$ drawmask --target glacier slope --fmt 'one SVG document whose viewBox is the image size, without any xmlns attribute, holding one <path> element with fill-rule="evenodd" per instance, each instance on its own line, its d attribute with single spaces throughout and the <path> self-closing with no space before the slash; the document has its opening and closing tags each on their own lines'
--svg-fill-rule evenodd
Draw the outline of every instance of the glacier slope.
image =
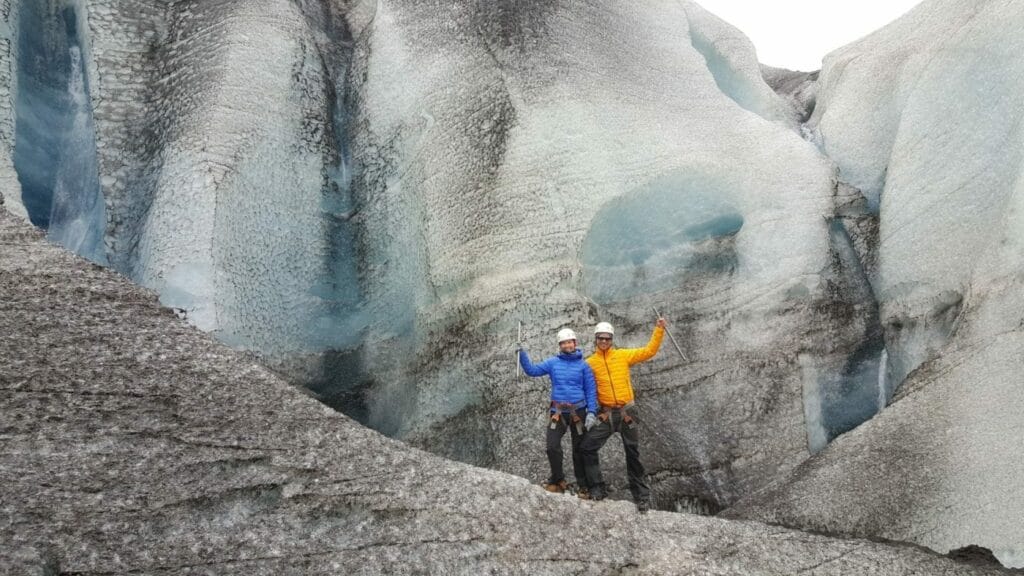
<svg viewBox="0 0 1024 576">
<path fill-rule="evenodd" d="M 1024 466 L 1019 450 L 1023 429 L 1020 384 L 1024 343 L 1024 240 L 1021 119 L 1024 114 L 1024 64 L 1019 57 L 1024 49 L 1024 6 L 1013 2 L 954 2 L 932 0 L 877 33 L 826 57 L 817 116 L 817 132 L 844 177 L 880 194 L 879 263 L 875 282 L 894 382 L 903 382 L 892 407 L 800 468 L 793 478 L 741 503 L 731 514 L 858 535 L 913 541 L 941 551 L 972 544 L 984 545 L 1009 564 L 1024 564 L 1020 518 L 1024 510 L 1019 488 Z"/>
<path fill-rule="evenodd" d="M 969 566 L 912 546 L 830 538 L 756 523 L 655 512 L 641 518 L 627 502 L 592 503 L 548 493 L 520 478 L 445 460 L 384 437 L 315 402 L 252 360 L 185 324 L 159 305 L 155 294 L 46 242 L 39 232 L 0 209 L 0 333 L 0 346 L 13 353 L 0 355 L 0 418 L 4 423 L 0 461 L 5 521 L 0 526 L 0 572 L 7 574 L 103 573 L 280 575 L 285 574 L 480 574 L 599 574 L 624 571 L 640 574 L 877 574 L 994 575 L 1007 573 L 992 566 Z"/>
</svg>

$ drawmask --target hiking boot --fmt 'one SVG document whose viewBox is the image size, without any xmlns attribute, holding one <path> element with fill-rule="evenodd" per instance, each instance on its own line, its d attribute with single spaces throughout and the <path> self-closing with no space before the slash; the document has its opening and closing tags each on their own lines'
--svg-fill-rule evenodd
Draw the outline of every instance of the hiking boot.
<svg viewBox="0 0 1024 576">
<path fill-rule="evenodd" d="M 550 492 L 555 493 L 564 493 L 568 486 L 568 483 L 564 480 L 556 482 L 547 482 L 543 484 L 544 489 Z"/>
<path fill-rule="evenodd" d="M 591 496 L 587 488 L 579 488 L 576 493 L 577 497 L 583 500 L 590 500 Z"/>
<path fill-rule="evenodd" d="M 640 514 L 646 514 L 650 509 L 651 505 L 649 499 L 642 499 L 637 501 L 636 505 L 637 509 Z"/>
<path fill-rule="evenodd" d="M 606 494 L 603 488 L 592 488 L 589 492 L 589 499 L 593 501 L 600 501 L 606 499 Z"/>
</svg>

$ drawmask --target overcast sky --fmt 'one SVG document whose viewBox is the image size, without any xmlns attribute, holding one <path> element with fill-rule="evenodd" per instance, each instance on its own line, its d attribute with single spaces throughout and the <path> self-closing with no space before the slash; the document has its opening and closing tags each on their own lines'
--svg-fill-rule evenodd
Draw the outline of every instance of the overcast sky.
<svg viewBox="0 0 1024 576">
<path fill-rule="evenodd" d="M 918 0 L 696 0 L 700 5 L 743 31 L 754 42 L 760 62 L 773 66 L 807 71 L 819 69 L 822 57 L 829 52 L 866 35 L 896 19 L 921 1 Z"/>
</svg>

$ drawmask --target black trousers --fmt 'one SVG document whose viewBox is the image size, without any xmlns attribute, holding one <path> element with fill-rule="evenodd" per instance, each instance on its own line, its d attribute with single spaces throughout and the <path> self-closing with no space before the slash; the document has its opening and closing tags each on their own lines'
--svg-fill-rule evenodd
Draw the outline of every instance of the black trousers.
<svg viewBox="0 0 1024 576">
<path fill-rule="evenodd" d="M 562 440 L 567 428 L 570 432 L 571 438 L 574 470 L 578 487 L 587 487 L 584 463 L 581 448 L 583 436 L 572 422 L 572 412 L 564 412 L 559 415 L 558 422 L 549 419 L 546 434 L 546 451 L 551 471 L 549 483 L 556 483 L 565 479 L 564 475 L 563 460 Z M 586 414 L 586 408 L 580 408 L 576 412 L 580 419 L 580 427 L 581 431 Z"/>
<path fill-rule="evenodd" d="M 607 412 L 608 418 L 606 422 L 600 422 L 588 431 L 581 446 L 588 485 L 593 494 L 605 494 L 605 485 L 600 468 L 598 451 L 615 432 L 619 432 L 624 448 L 629 486 L 634 501 L 650 500 L 650 489 L 645 478 L 645 470 L 639 458 L 638 425 L 634 418 L 629 424 L 624 422 L 624 410 L 612 410 Z"/>
</svg>

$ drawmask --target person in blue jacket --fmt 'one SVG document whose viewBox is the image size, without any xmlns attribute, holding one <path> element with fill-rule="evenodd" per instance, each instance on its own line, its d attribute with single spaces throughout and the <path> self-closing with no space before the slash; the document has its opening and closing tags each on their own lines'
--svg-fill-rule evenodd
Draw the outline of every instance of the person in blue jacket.
<svg viewBox="0 0 1024 576">
<path fill-rule="evenodd" d="M 595 380 L 591 367 L 583 360 L 582 352 L 577 349 L 577 338 L 573 330 L 566 328 L 558 332 L 559 354 L 534 365 L 520 343 L 519 350 L 519 359 L 525 373 L 531 377 L 550 376 L 551 382 L 550 418 L 546 434 L 546 451 L 552 474 L 543 486 L 550 492 L 564 492 L 568 486 L 564 476 L 561 442 L 567 428 L 571 434 L 574 471 L 577 480 L 578 494 L 581 498 L 587 498 L 587 486 L 582 453 L 580 447 L 585 430 L 589 430 L 596 422 L 597 400 Z"/>
</svg>

